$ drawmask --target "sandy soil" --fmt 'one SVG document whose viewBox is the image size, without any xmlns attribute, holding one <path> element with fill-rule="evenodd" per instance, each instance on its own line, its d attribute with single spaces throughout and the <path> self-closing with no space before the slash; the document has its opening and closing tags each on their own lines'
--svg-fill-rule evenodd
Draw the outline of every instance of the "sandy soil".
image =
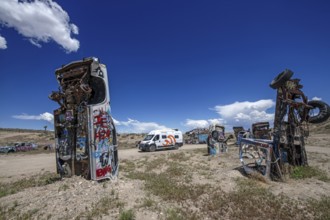
<svg viewBox="0 0 330 220">
<path fill-rule="evenodd" d="M 0 154 L 0 181 L 6 182 L 15 180 L 37 174 L 47 171 L 52 172 L 56 172 L 55 153 L 49 153 L 47 154 L 35 154 L 31 155 L 25 154 Z M 151 157 L 155 155 L 164 154 L 168 153 L 168 151 L 146 152 L 142 152 L 135 148 L 133 149 L 127 149 L 119 150 L 119 159 L 122 160 L 128 159 L 133 160 L 138 159 L 142 157 Z M 206 148 L 206 145 L 185 145 L 179 150 L 182 151 L 202 148 Z"/>
</svg>

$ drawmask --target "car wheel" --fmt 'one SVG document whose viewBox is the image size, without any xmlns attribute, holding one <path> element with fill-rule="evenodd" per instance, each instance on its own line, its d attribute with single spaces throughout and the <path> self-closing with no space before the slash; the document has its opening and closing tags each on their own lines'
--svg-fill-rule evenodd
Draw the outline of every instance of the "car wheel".
<svg viewBox="0 0 330 220">
<path fill-rule="evenodd" d="M 278 89 L 279 88 L 287 81 L 292 77 L 293 73 L 291 70 L 287 69 L 281 73 L 276 77 L 274 78 L 270 84 L 270 87 L 274 89 Z"/>
<path fill-rule="evenodd" d="M 156 146 L 154 145 L 150 145 L 149 147 L 149 151 L 152 152 L 154 152 L 156 150 Z"/>
</svg>

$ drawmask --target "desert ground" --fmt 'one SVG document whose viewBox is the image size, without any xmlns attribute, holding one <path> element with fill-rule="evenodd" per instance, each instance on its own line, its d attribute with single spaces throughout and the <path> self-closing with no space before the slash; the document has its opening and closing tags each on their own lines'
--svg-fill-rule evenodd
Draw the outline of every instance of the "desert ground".
<svg viewBox="0 0 330 220">
<path fill-rule="evenodd" d="M 258 176 L 248 176 L 244 174 L 238 156 L 238 149 L 232 140 L 229 144 L 229 151 L 213 158 L 206 155 L 206 145 L 185 145 L 178 150 L 168 150 L 152 152 L 141 152 L 135 147 L 136 141 L 141 139 L 144 135 L 121 134 L 119 138 L 119 152 L 120 164 L 118 179 L 98 182 L 87 180 L 78 176 L 62 179 L 56 174 L 55 165 L 55 153 L 42 147 L 54 142 L 51 132 L 34 132 L 0 131 L 0 145 L 21 141 L 33 141 L 39 143 L 39 149 L 33 152 L 5 154 L 0 154 L 0 219 L 330 219 L 330 127 L 328 122 L 311 128 L 311 133 L 306 143 L 309 166 L 298 169 L 292 171 L 291 175 L 287 175 L 284 181 L 266 181 Z"/>
</svg>

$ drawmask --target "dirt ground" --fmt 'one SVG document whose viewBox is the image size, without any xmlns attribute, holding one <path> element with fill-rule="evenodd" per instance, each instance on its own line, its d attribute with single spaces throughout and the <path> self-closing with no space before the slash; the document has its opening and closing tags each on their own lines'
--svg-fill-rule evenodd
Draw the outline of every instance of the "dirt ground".
<svg viewBox="0 0 330 220">
<path fill-rule="evenodd" d="M 215 208 L 208 202 L 218 189 L 224 195 L 232 196 L 236 195 L 237 187 L 241 180 L 249 182 L 249 178 L 242 173 L 241 166 L 238 156 L 238 148 L 231 141 L 228 153 L 223 153 L 216 157 L 206 156 L 206 145 L 185 145 L 178 150 L 173 150 L 150 152 L 139 152 L 137 148 L 119 150 L 120 165 L 118 178 L 114 180 L 98 182 L 86 180 L 77 176 L 56 181 L 49 184 L 25 188 L 15 193 L 0 197 L 0 219 L 70 219 L 134 219 L 128 215 L 132 212 L 135 219 L 245 219 L 244 215 L 240 217 L 233 214 L 236 208 L 225 204 L 226 212 L 220 212 L 222 202 L 217 200 L 219 207 Z M 21 180 L 31 181 L 31 177 L 36 179 L 40 176 L 55 173 L 55 153 L 43 153 L 39 154 L 0 154 L 0 185 L 14 185 Z M 330 195 L 330 181 L 322 181 L 316 177 L 298 180 L 289 178 L 282 182 L 271 181 L 269 182 L 257 181 L 257 185 L 271 193 L 275 198 L 279 198 L 283 195 L 295 201 L 308 201 L 312 199 L 317 201 Z M 318 142 L 308 143 L 307 149 L 309 165 L 315 167 L 324 172 L 330 178 L 330 142 L 327 134 L 317 134 Z M 145 178 L 150 174 L 155 175 L 161 183 L 162 178 L 166 177 L 168 170 L 171 170 L 169 179 L 173 180 L 179 177 L 179 181 L 173 183 L 173 189 L 167 189 L 166 184 L 154 189 L 149 185 L 150 179 Z M 308 213 L 302 217 L 299 213 L 284 217 L 268 217 L 272 219 L 304 219 L 306 215 L 310 219 L 319 219 Z M 189 194 L 179 195 L 182 184 L 191 190 Z M 304 204 L 297 203 L 296 210 L 306 209 Z M 193 197 L 199 189 L 203 192 Z M 208 210 L 205 209 L 205 204 L 208 204 Z M 319 145 L 311 145 L 314 143 L 322 143 Z M 170 190 L 163 193 L 163 189 Z M 252 219 L 259 219 L 252 215 Z M 6 134 L 6 138 L 11 136 Z M 175 189 L 180 189 L 176 193 Z"/>
<path fill-rule="evenodd" d="M 28 155 L 30 154 L 0 154 L 0 181 L 5 182 L 15 181 L 20 179 L 44 172 L 56 172 L 55 154 L 54 152 L 50 153 L 49 152 L 45 153 Z M 136 148 L 131 149 L 119 150 L 119 156 L 120 160 L 136 160 L 145 157 L 151 157 L 157 155 L 163 155 L 168 153 L 168 151 L 146 152 L 141 152 Z M 206 148 L 206 145 L 186 145 L 179 150 L 183 151 L 195 149 Z"/>
</svg>

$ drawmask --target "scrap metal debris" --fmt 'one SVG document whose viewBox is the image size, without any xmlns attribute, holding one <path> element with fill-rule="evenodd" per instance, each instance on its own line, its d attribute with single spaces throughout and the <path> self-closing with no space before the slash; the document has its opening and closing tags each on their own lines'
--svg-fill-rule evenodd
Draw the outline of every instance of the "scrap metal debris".
<svg viewBox="0 0 330 220">
<path fill-rule="evenodd" d="M 310 102 L 301 89 L 304 87 L 300 84 L 300 79 L 291 79 L 293 72 L 287 69 L 281 73 L 271 82 L 270 87 L 277 90 L 276 107 L 275 111 L 273 135 L 271 139 L 269 125 L 265 124 L 254 124 L 253 131 L 255 138 L 242 138 L 240 146 L 240 159 L 243 165 L 244 170 L 248 173 L 259 172 L 267 178 L 282 180 L 286 165 L 293 166 L 304 166 L 308 165 L 308 160 L 305 147 L 305 139 L 309 134 L 309 123 L 320 123 L 326 121 L 330 116 L 330 107 L 324 102 L 314 100 Z"/>
<path fill-rule="evenodd" d="M 207 142 L 207 141 L 209 130 L 205 128 L 197 128 L 186 132 L 185 135 L 186 135 L 185 139 L 185 143 L 188 144 L 206 144 Z"/>
<path fill-rule="evenodd" d="M 225 127 L 218 124 L 214 124 L 209 126 L 209 135 L 207 138 L 207 151 L 208 155 L 215 155 L 220 153 L 221 152 L 228 152 L 228 148 L 227 144 L 228 140 L 233 138 L 233 135 L 229 135 L 227 138 L 225 135 Z"/>
</svg>

